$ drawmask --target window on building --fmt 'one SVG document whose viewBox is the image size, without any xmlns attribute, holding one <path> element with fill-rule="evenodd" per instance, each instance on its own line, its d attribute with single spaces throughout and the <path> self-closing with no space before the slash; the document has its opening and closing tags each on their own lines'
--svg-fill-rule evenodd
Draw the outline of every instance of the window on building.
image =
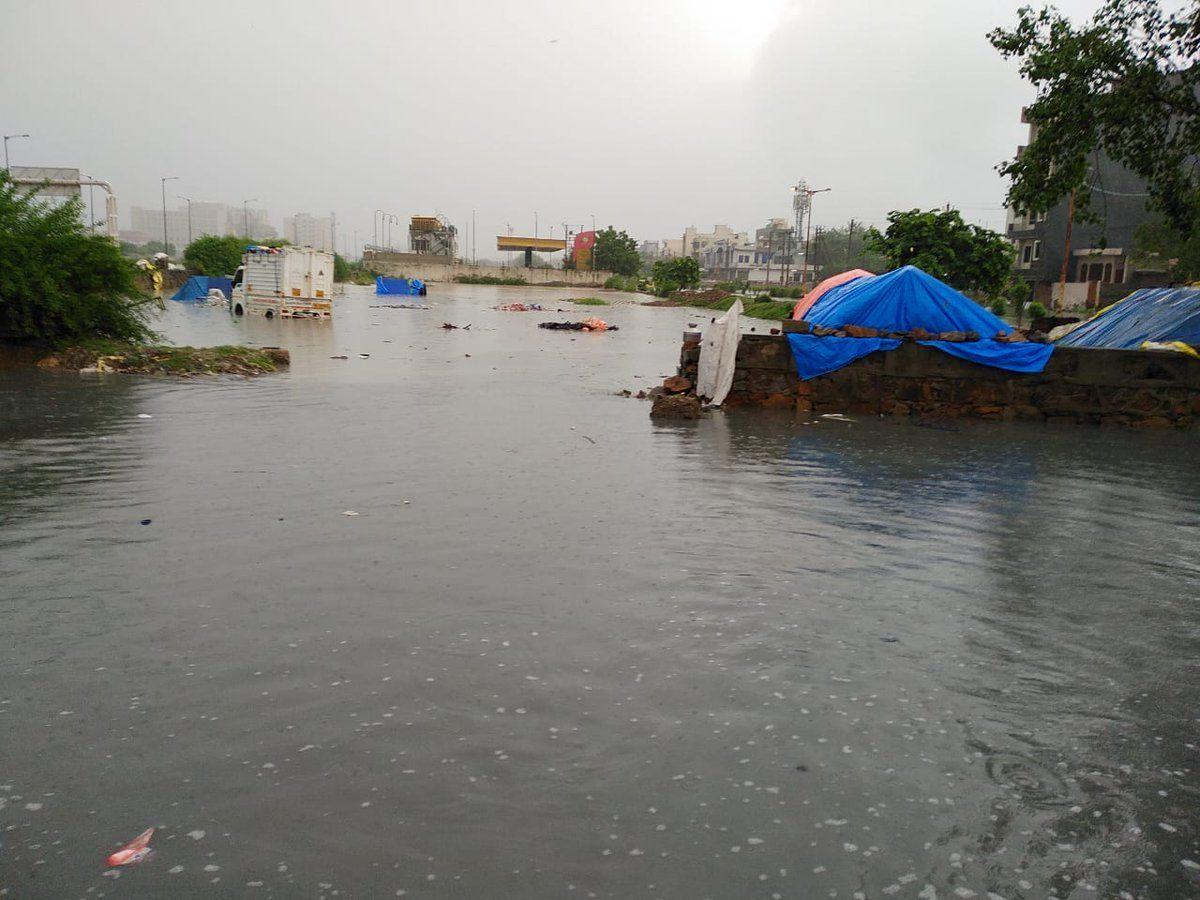
<svg viewBox="0 0 1200 900">
<path fill-rule="evenodd" d="M 740 254 L 738 258 L 739 263 L 749 263 L 749 256 L 744 254 Z"/>
<path fill-rule="evenodd" d="M 1031 263 L 1033 250 L 1033 245 L 1027 243 L 1023 245 L 1022 254 L 1022 263 L 1027 266 Z"/>
<path fill-rule="evenodd" d="M 1042 242 L 1039 240 L 1034 242 L 1033 247 L 1033 258 L 1035 261 L 1040 260 L 1042 253 Z"/>
</svg>

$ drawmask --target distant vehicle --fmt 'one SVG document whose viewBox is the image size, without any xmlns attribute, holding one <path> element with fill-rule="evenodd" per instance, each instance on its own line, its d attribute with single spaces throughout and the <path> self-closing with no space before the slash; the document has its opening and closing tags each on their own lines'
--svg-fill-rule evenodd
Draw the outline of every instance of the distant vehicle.
<svg viewBox="0 0 1200 900">
<path fill-rule="evenodd" d="M 306 247 L 285 246 L 278 248 L 248 246 L 233 281 L 230 310 L 233 315 L 261 315 L 267 318 L 331 318 L 332 309 L 334 261 L 333 254 Z"/>
</svg>

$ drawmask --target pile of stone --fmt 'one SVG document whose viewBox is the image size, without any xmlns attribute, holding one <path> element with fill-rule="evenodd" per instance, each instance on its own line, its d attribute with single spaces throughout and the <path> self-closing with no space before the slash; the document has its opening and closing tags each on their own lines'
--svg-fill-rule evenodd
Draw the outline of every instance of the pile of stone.
<svg viewBox="0 0 1200 900">
<path fill-rule="evenodd" d="M 698 419 L 702 411 L 701 400 L 692 392 L 693 386 L 692 380 L 682 375 L 674 375 L 665 379 L 661 387 L 652 389 L 650 394 L 654 399 L 650 414 L 654 418 Z"/>
<path fill-rule="evenodd" d="M 919 326 L 907 331 L 893 331 L 849 324 L 838 327 L 817 325 L 801 320 L 792 325 L 793 332 L 812 334 L 819 337 L 885 338 L 912 342 L 935 341 L 958 343 L 975 342 L 981 340 L 980 333 L 973 331 L 930 332 Z M 997 332 L 992 339 L 1007 343 L 1015 343 L 1029 341 L 1044 342 L 1045 338 L 1037 334 L 1028 336 L 1017 330 L 1009 332 Z"/>
</svg>

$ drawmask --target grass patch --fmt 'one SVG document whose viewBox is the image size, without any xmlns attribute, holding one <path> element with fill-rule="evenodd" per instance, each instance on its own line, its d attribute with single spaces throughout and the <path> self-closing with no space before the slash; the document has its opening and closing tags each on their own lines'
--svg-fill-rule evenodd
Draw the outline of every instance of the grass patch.
<svg viewBox="0 0 1200 900">
<path fill-rule="evenodd" d="M 688 297 L 673 296 L 667 300 L 656 301 L 645 305 L 697 308 L 719 311 L 727 311 L 737 299 L 743 299 L 743 315 L 753 318 L 776 321 L 790 319 L 794 308 L 794 303 L 769 299 L 766 295 L 761 295 L 753 300 L 748 300 L 731 295 L 715 299 L 710 299 L 695 295 Z"/>
<path fill-rule="evenodd" d="M 578 305 L 595 306 L 604 306 L 609 305 L 607 300 L 595 297 L 584 297 L 582 298 L 573 298 L 568 301 Z"/>
<path fill-rule="evenodd" d="M 85 342 L 59 347 L 53 354 L 38 362 L 41 368 L 90 369 L 138 374 L 183 376 L 224 374 L 259 375 L 277 371 L 279 367 L 289 365 L 289 355 L 286 350 L 225 345 L 204 348 L 138 345 L 100 339 L 92 339 Z"/>
<path fill-rule="evenodd" d="M 456 276 L 455 281 L 462 284 L 481 285 L 499 285 L 518 286 L 527 284 L 526 280 L 522 277 L 500 277 L 484 275 L 473 275 L 465 274 Z"/>
</svg>

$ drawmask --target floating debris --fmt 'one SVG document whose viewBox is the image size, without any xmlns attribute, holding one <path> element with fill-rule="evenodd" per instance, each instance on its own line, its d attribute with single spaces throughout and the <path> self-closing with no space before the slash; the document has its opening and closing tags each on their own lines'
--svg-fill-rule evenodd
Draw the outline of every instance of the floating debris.
<svg viewBox="0 0 1200 900">
<path fill-rule="evenodd" d="M 110 867 L 116 867 L 137 864 L 148 858 L 152 853 L 149 843 L 156 829 L 152 827 L 147 829 L 108 857 L 106 861 Z"/>
<path fill-rule="evenodd" d="M 591 317 L 580 322 L 545 322 L 539 323 L 539 328 L 551 330 L 562 330 L 592 332 L 596 333 L 619 330 L 618 326 L 611 325 L 603 320 L 595 317 Z"/>
</svg>

